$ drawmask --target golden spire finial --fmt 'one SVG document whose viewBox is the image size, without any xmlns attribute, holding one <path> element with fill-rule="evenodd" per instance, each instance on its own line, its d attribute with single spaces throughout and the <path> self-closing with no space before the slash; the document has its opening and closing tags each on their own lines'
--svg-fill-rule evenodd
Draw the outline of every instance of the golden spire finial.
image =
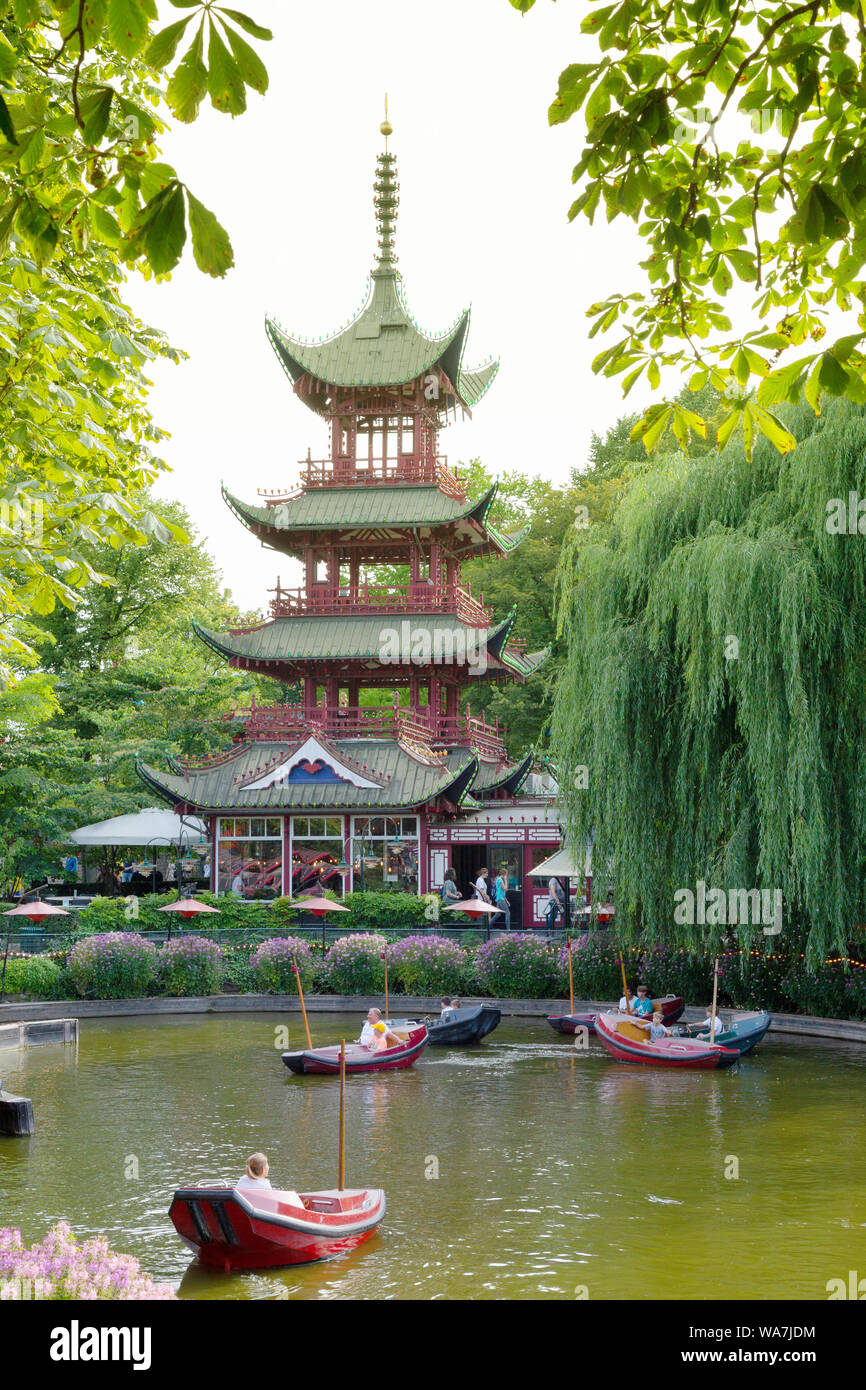
<svg viewBox="0 0 866 1390">
<path fill-rule="evenodd" d="M 388 98 L 386 92 L 385 97 L 385 118 L 380 126 L 380 131 L 385 137 L 387 152 L 387 140 L 394 129 L 388 119 Z"/>
</svg>

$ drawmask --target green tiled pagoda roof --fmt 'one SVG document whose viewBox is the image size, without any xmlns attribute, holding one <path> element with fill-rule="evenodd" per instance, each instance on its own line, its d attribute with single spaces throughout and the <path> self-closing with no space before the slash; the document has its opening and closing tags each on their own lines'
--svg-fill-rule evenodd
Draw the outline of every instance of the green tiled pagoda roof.
<svg viewBox="0 0 866 1390">
<path fill-rule="evenodd" d="M 525 779 L 533 763 L 533 754 L 531 750 L 523 759 L 517 762 L 504 765 L 481 762 L 471 790 L 475 797 L 487 797 L 499 790 L 504 790 L 513 795 L 517 792 Z"/>
<path fill-rule="evenodd" d="M 452 644 L 450 650 L 460 652 L 469 634 L 473 634 L 471 652 L 485 645 L 489 655 L 521 672 L 523 659 L 513 650 L 509 651 L 504 644 L 513 622 L 513 613 L 495 627 L 488 629 L 467 626 L 454 615 L 399 613 L 348 617 L 315 615 L 274 619 L 247 631 L 218 633 L 193 623 L 193 629 L 204 642 L 225 656 L 243 658 L 251 661 L 289 663 L 312 661 L 381 659 L 383 628 L 394 629 L 401 637 L 404 620 L 431 634 L 435 643 L 436 633 L 442 633 L 441 643 L 444 648 L 449 633 Z"/>
<path fill-rule="evenodd" d="M 359 316 L 334 335 L 318 342 L 307 342 L 285 331 L 275 320 L 266 317 L 266 333 L 284 369 L 293 383 L 307 373 L 324 383 L 344 387 L 405 385 L 440 366 L 452 385 L 459 401 L 469 409 L 482 397 L 499 368 L 496 360 L 470 371 L 461 366 L 471 313 L 467 309 L 445 334 L 428 337 L 414 321 L 403 300 L 401 278 L 393 265 L 372 272 L 372 289 Z M 312 396 L 309 402 L 316 408 L 317 397 Z"/>
<path fill-rule="evenodd" d="M 171 805 L 185 804 L 204 811 L 263 809 L 299 809 L 400 808 L 424 804 L 441 796 L 455 804 L 470 805 L 467 794 L 478 769 L 478 758 L 466 750 L 455 759 L 441 757 L 430 762 L 414 756 L 396 740 L 370 739 L 328 740 L 327 747 L 354 769 L 364 767 L 363 777 L 381 784 L 374 787 L 357 787 L 348 782 L 275 782 L 271 787 L 245 790 L 243 784 L 260 779 L 266 767 L 275 768 L 291 757 L 306 736 L 306 731 L 299 740 L 243 744 L 216 765 L 167 774 L 139 761 L 135 769 L 148 786 Z"/>
<path fill-rule="evenodd" d="M 239 519 L 251 528 L 269 531 L 268 541 L 276 548 L 291 553 L 285 542 L 294 532 L 344 530 L 352 529 L 402 532 L 409 528 L 431 528 L 475 520 L 483 534 L 476 537 L 466 533 L 470 548 L 474 549 L 480 544 L 492 544 L 503 553 L 512 551 L 529 532 L 529 525 L 512 534 L 501 533 L 486 521 L 499 486 L 495 482 L 478 500 L 472 501 L 447 495 L 434 484 L 310 488 L 271 506 L 244 503 L 223 486 L 222 494 L 227 504 Z"/>
</svg>

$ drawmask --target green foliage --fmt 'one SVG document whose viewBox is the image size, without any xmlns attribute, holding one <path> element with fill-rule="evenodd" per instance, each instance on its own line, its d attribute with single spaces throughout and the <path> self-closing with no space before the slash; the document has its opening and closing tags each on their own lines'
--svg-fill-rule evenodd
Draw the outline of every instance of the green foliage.
<svg viewBox="0 0 866 1390">
<path fill-rule="evenodd" d="M 560 996 L 565 986 L 565 978 L 555 947 L 533 936 L 504 935 L 492 938 L 477 949 L 474 961 L 474 974 L 487 992 L 496 997 L 538 998 Z"/>
<path fill-rule="evenodd" d="M 592 369 L 609 377 L 622 376 L 624 395 L 640 380 L 658 390 L 664 367 L 675 367 L 698 389 L 709 380 L 727 400 L 717 439 L 721 449 L 736 431 L 748 459 L 757 436 L 785 453 L 795 440 L 773 408 L 784 400 L 797 401 L 801 387 L 817 412 L 823 393 L 866 403 L 866 280 L 862 275 L 866 249 L 862 214 L 866 193 L 866 163 L 859 134 L 866 98 L 859 78 L 866 51 L 866 35 L 857 4 L 792 5 L 774 0 L 756 13 L 748 6 L 643 0 L 598 4 L 595 0 L 582 20 L 582 59 L 564 68 L 548 117 L 554 125 L 582 116 L 583 147 L 572 175 L 578 191 L 568 216 L 628 217 L 636 224 L 648 254 L 640 262 L 650 284 L 623 285 L 588 308 L 592 336 L 615 332 L 615 341 L 596 356 Z M 683 448 L 707 423 L 680 400 L 652 404 L 632 435 L 652 450 L 670 433 Z M 743 333 L 733 328 L 724 304 L 734 290 L 751 298 L 751 320 Z M 848 316 L 841 336 L 816 350 L 830 314 Z M 510 0 L 523 13 L 535 0 Z"/>
<path fill-rule="evenodd" d="M 205 996 L 220 993 L 223 977 L 222 950 L 213 942 L 197 936 L 187 936 L 166 942 L 159 952 L 156 978 L 157 992 L 170 996 Z"/>
<path fill-rule="evenodd" d="M 223 276 L 234 261 L 228 237 L 213 214 L 194 197 L 172 167 L 160 161 L 157 140 L 167 129 L 157 110 L 164 99 L 176 107 L 172 85 L 158 69 L 174 59 L 182 34 L 152 36 L 156 0 L 82 0 L 70 5 L 18 0 L 5 5 L 0 45 L 0 442 L 0 612 L 0 687 L 12 683 L 38 662 L 27 624 L 62 607 L 74 608 L 91 586 L 111 582 L 88 552 L 97 537 L 116 552 L 181 536 L 173 524 L 158 517 L 145 492 L 165 466 L 155 452 L 162 437 L 146 410 L 149 364 L 160 358 L 180 360 L 161 335 L 135 319 L 119 296 L 124 267 L 136 265 L 147 275 L 166 274 L 178 263 L 189 232 L 195 263 L 210 275 Z M 224 91 L 232 88 L 231 111 L 243 109 L 245 85 L 264 91 L 265 71 L 239 29 L 265 40 L 271 35 L 244 16 L 202 2 L 179 25 L 193 24 L 192 52 L 204 31 L 228 36 L 232 50 L 197 67 L 217 109 L 227 109 Z M 188 99 L 178 118 L 193 119 L 197 109 Z"/>
<path fill-rule="evenodd" d="M 866 412 L 839 401 L 817 419 L 806 406 L 784 408 L 799 447 L 785 456 L 761 442 L 750 459 L 735 447 L 688 461 L 677 455 L 634 468 L 609 519 L 576 536 L 562 554 L 560 614 L 569 651 L 552 718 L 552 755 L 560 773 L 560 800 L 571 841 L 580 846 L 593 836 L 595 862 L 615 864 L 618 917 L 660 941 L 674 938 L 674 892 L 704 882 L 717 888 L 782 890 L 785 922 L 806 930 L 810 960 L 844 945 L 850 925 L 863 919 L 866 816 L 860 757 L 866 734 L 866 594 L 860 535 L 833 534 L 826 526 L 830 499 L 866 494 Z M 588 787 L 574 774 L 586 767 Z"/>
<path fill-rule="evenodd" d="M 44 955 L 10 957 L 7 962 L 5 985 L 6 994 L 29 994 L 44 999 L 58 999 L 63 997 L 61 991 L 62 971 L 60 966 L 53 960 Z"/>
<path fill-rule="evenodd" d="M 139 936 L 127 933 L 108 933 L 84 938 L 74 945 L 69 954 L 67 967 L 74 989 L 79 996 L 102 999 L 141 997 L 146 994 L 157 973 L 157 954 L 154 946 Z"/>
<path fill-rule="evenodd" d="M 464 988 L 468 960 L 466 952 L 452 940 L 436 936 L 411 936 L 402 941 L 391 945 L 387 949 L 389 976 L 406 994 L 435 995 L 460 993 Z"/>
<path fill-rule="evenodd" d="M 257 947 L 251 962 L 253 977 L 256 986 L 260 991 L 282 994 L 297 994 L 298 988 L 295 966 L 300 975 L 302 988 L 309 990 L 312 986 L 315 970 L 315 960 L 309 944 L 301 938 L 283 937 L 264 941 Z"/>
<path fill-rule="evenodd" d="M 349 910 L 350 916 L 339 915 L 339 921 L 333 924 L 347 929 L 382 932 L 428 925 L 427 904 L 415 894 L 395 891 L 370 892 L 347 894 L 343 903 Z"/>
<path fill-rule="evenodd" d="M 334 993 L 382 994 L 384 990 L 384 960 L 387 941 L 383 935 L 372 933 L 357 933 L 353 935 L 339 938 L 332 944 L 322 965 L 321 978 L 326 989 Z"/>
</svg>

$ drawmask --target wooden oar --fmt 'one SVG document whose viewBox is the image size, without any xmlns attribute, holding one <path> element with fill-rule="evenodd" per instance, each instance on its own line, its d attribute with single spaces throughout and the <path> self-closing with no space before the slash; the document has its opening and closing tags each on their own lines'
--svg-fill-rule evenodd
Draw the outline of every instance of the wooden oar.
<svg viewBox="0 0 866 1390">
<path fill-rule="evenodd" d="M 346 1063 L 345 1056 L 345 1040 L 341 1040 L 340 1055 L 340 1085 L 339 1108 L 338 1147 L 338 1191 L 343 1192 L 345 1184 L 345 1067 Z"/>
<path fill-rule="evenodd" d="M 718 957 L 716 957 L 714 963 L 714 981 L 712 1011 L 710 1030 L 710 1045 L 714 1045 L 714 1039 L 716 1019 L 716 1011 L 718 987 Z"/>
<path fill-rule="evenodd" d="M 620 954 L 620 961 L 624 993 L 628 1014 L 632 1013 L 630 1002 L 630 998 L 627 984 L 624 964 L 622 956 Z"/>
<path fill-rule="evenodd" d="M 567 939 L 568 964 L 570 1002 L 570 1014 L 574 1015 L 574 997 L 573 974 L 572 949 L 572 940 L 570 936 Z"/>
<path fill-rule="evenodd" d="M 312 1050 L 312 1045 L 310 1031 L 305 1006 L 300 971 L 295 957 L 293 957 L 293 970 L 296 976 L 297 983 L 301 1008 L 305 1030 L 308 1049 Z"/>
</svg>

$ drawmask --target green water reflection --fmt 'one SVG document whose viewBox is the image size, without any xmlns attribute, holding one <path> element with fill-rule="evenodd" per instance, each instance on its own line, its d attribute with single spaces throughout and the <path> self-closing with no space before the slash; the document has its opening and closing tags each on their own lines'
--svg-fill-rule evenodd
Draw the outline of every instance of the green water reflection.
<svg viewBox="0 0 866 1390">
<path fill-rule="evenodd" d="M 65 1217 L 80 1235 L 104 1231 L 115 1248 L 137 1255 L 147 1269 L 191 1298 L 573 1298 L 579 1285 L 593 1298 L 826 1298 L 826 1280 L 866 1269 L 865 1048 L 768 1037 L 758 1054 L 728 1072 L 669 1075 L 635 1070 L 611 1061 L 596 1043 L 584 1053 L 537 1021 L 508 1020 L 478 1048 L 428 1051 L 410 1072 L 349 1079 L 347 1181 L 386 1188 L 386 1223 L 366 1246 L 336 1262 L 265 1274 L 221 1275 L 199 1270 L 166 1217 L 173 1188 L 188 1181 L 237 1178 L 251 1150 L 268 1151 L 274 1182 L 306 1189 L 336 1183 L 337 1084 L 327 1078 L 292 1078 L 274 1048 L 276 1015 L 82 1021 L 79 1050 L 46 1047 L 0 1053 L 0 1074 L 8 1088 L 33 1097 L 39 1133 L 31 1140 L 0 1139 L 0 1224 L 20 1225 L 27 1240 L 41 1238 L 50 1223 Z M 356 1036 L 359 1018 L 314 1017 L 314 1042 Z M 739 1179 L 725 1178 L 731 1155 L 739 1160 Z M 302 1044 L 297 1023 L 291 1022 L 292 1046 Z"/>
</svg>

